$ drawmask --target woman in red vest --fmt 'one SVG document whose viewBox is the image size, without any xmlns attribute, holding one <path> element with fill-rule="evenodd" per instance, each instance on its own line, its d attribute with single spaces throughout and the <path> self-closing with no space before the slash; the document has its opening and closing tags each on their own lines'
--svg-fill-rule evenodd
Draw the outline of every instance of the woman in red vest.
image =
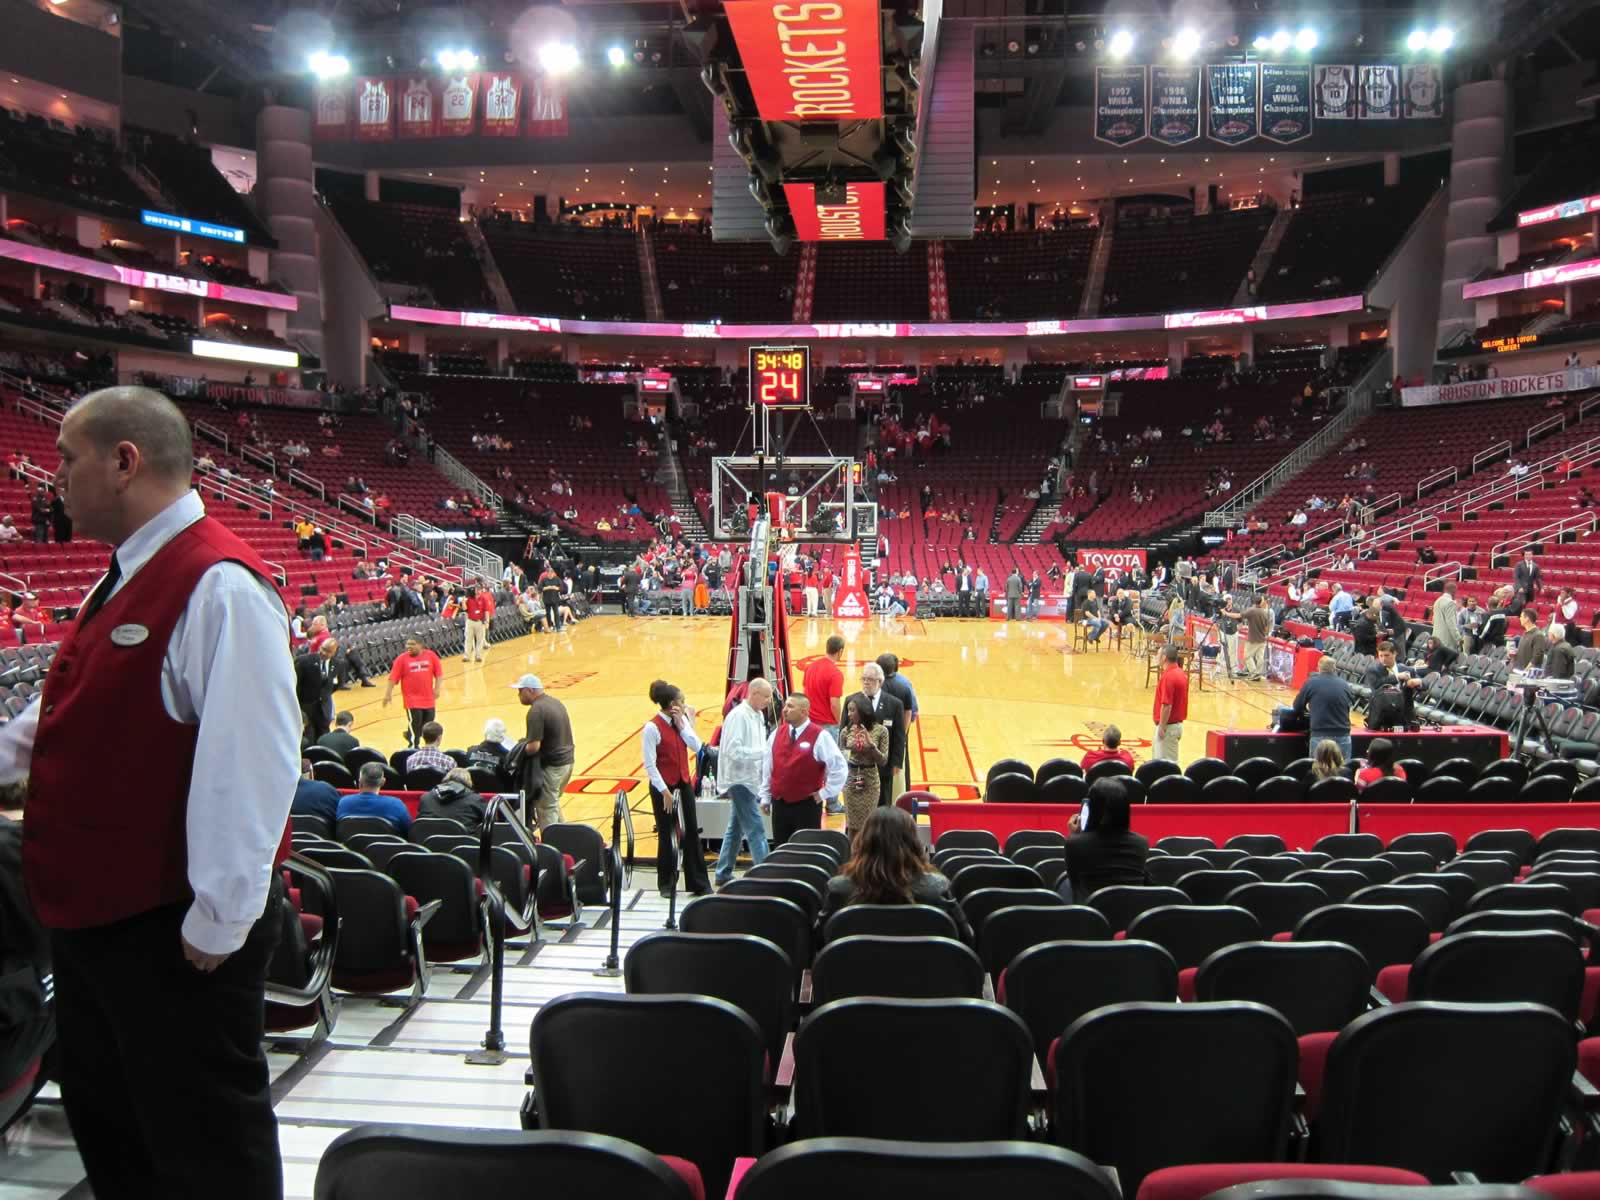
<svg viewBox="0 0 1600 1200">
<path fill-rule="evenodd" d="M 641 729 L 642 760 L 649 782 L 658 843 L 657 854 L 658 889 L 663 896 L 671 891 L 676 873 L 675 844 L 677 821 L 673 811 L 681 807 L 683 833 L 685 886 L 695 896 L 711 891 L 701 847 L 689 758 L 690 751 L 698 752 L 702 744 L 694 729 L 694 713 L 687 706 L 680 688 L 659 679 L 650 684 L 649 695 L 660 711 Z"/>
</svg>

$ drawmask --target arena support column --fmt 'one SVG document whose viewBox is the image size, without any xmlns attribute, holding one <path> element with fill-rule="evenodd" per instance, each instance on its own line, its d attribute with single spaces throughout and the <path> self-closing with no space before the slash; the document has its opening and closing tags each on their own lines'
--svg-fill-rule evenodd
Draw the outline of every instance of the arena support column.
<svg viewBox="0 0 1600 1200">
<path fill-rule="evenodd" d="M 289 315 L 287 324 L 290 340 L 297 340 L 324 359 L 321 279 L 317 260 L 316 211 L 310 113 L 304 109 L 270 105 L 262 108 L 257 118 L 257 185 L 254 195 L 262 217 L 279 246 L 271 255 L 272 276 L 287 286 L 298 300 L 298 309 Z M 342 376 L 340 382 L 357 382 Z"/>
<path fill-rule="evenodd" d="M 1464 332 L 1470 333 L 1477 328 L 1475 303 L 1462 297 L 1463 285 L 1485 269 L 1496 265 L 1496 238 L 1486 228 L 1507 198 L 1511 170 L 1512 96 L 1502 68 L 1496 66 L 1494 78 L 1457 85 L 1451 98 L 1453 117 L 1450 181 L 1436 345 L 1441 347 Z"/>
</svg>

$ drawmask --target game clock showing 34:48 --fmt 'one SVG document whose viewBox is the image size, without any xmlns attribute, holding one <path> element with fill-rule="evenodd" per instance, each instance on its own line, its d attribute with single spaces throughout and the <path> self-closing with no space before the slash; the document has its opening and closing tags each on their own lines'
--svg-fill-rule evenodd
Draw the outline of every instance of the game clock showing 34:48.
<svg viewBox="0 0 1600 1200">
<path fill-rule="evenodd" d="M 751 347 L 749 352 L 750 404 L 754 407 L 778 409 L 810 409 L 809 383 L 810 379 L 809 348 L 804 346 L 784 346 L 780 347 Z"/>
</svg>

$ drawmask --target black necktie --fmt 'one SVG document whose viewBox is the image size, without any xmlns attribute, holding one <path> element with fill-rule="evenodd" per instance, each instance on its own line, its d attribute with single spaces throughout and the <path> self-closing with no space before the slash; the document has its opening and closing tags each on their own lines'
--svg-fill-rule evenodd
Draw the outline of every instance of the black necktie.
<svg viewBox="0 0 1600 1200">
<path fill-rule="evenodd" d="M 85 622 L 103 607 L 120 579 L 120 562 L 113 552 L 107 572 L 85 603 L 80 612 L 79 619 L 80 623 Z"/>
</svg>

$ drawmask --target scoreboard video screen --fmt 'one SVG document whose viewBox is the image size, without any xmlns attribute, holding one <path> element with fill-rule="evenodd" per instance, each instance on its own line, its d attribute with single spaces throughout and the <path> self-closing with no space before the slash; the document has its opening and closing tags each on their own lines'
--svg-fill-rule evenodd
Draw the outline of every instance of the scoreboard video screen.
<svg viewBox="0 0 1600 1200">
<path fill-rule="evenodd" d="M 811 405 L 809 387 L 810 365 L 809 348 L 805 346 L 784 346 L 780 347 L 751 347 L 749 352 L 750 404 L 754 407 L 777 409 L 809 409 Z"/>
</svg>

